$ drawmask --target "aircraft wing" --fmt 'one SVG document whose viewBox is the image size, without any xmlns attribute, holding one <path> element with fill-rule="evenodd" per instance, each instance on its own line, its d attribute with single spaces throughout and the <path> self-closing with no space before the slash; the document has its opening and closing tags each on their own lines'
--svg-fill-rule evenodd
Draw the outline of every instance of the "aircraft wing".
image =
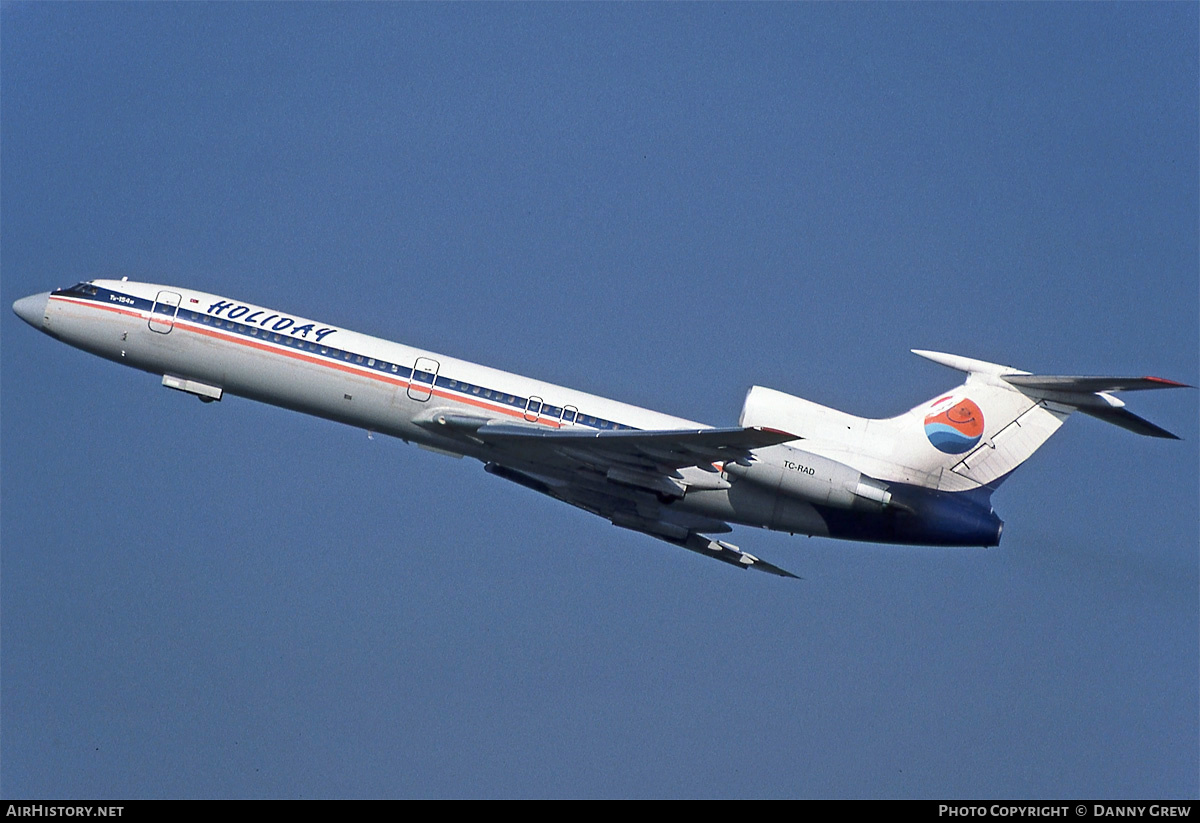
<svg viewBox="0 0 1200 823">
<path fill-rule="evenodd" d="M 549 477 L 540 477 L 496 463 L 487 463 L 484 468 L 488 472 L 607 519 L 614 525 L 639 532 L 708 557 L 745 569 L 752 568 L 779 576 L 800 579 L 795 575 L 740 549 L 733 544 L 704 535 L 701 531 L 720 532 L 732 531 L 727 523 L 695 516 L 680 517 L 664 511 L 659 501 L 639 489 L 612 484 L 599 486 L 585 477 L 574 481 L 561 482 Z"/>
<path fill-rule="evenodd" d="M 752 449 L 798 440 L 797 436 L 776 430 L 758 427 L 740 427 L 691 430 L 611 430 L 597 431 L 555 430 L 506 424 L 480 426 L 473 434 L 486 444 L 502 447 L 527 449 L 533 451 L 549 449 L 559 454 L 570 455 L 592 462 L 631 465 L 665 471 L 694 466 L 712 473 L 717 470 L 712 463 L 752 461 Z"/>
<path fill-rule="evenodd" d="M 729 543 L 708 537 L 704 532 L 731 532 L 726 522 L 674 510 L 669 504 L 689 488 L 716 489 L 729 487 L 714 463 L 736 462 L 747 465 L 753 460 L 752 450 L 798 439 L 794 434 L 759 427 L 652 431 L 628 430 L 550 430 L 540 427 L 490 423 L 480 417 L 436 414 L 427 424 L 487 447 L 493 459 L 484 466 L 488 472 L 600 516 L 620 527 L 630 529 L 741 568 L 753 568 L 780 576 L 797 577 Z"/>
</svg>

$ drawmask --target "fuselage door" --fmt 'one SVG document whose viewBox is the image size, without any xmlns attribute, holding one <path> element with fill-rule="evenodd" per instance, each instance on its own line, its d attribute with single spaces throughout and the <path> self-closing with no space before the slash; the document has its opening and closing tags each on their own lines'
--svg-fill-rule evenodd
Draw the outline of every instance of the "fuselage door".
<svg viewBox="0 0 1200 823">
<path fill-rule="evenodd" d="M 528 398 L 524 413 L 524 419 L 529 422 L 537 422 L 539 418 L 544 405 L 543 401 L 540 397 L 532 396 Z"/>
<path fill-rule="evenodd" d="M 418 357 L 414 364 L 412 375 L 407 392 L 411 399 L 419 401 L 427 401 L 432 394 L 440 364 L 435 360 L 425 357 Z"/>
<path fill-rule="evenodd" d="M 148 323 L 151 330 L 158 333 L 167 334 L 172 330 L 181 301 L 181 295 L 164 290 L 159 292 L 153 305 Z"/>
</svg>

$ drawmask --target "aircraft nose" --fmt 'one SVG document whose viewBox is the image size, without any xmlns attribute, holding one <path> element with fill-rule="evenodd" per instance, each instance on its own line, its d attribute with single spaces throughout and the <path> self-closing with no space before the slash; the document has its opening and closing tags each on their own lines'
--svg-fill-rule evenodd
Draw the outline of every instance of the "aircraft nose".
<svg viewBox="0 0 1200 823">
<path fill-rule="evenodd" d="M 42 329 L 50 292 L 46 292 L 21 298 L 13 303 L 13 310 L 20 318 L 32 326 L 40 330 Z"/>
</svg>

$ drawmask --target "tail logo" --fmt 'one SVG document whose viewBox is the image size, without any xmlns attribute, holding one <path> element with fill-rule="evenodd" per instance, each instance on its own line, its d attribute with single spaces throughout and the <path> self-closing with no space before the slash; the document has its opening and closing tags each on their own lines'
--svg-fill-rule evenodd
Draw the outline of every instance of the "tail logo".
<svg viewBox="0 0 1200 823">
<path fill-rule="evenodd" d="M 925 434 L 933 446 L 946 454 L 961 454 L 973 448 L 980 442 L 984 429 L 984 417 L 978 405 L 968 398 L 956 395 L 947 395 L 933 402 L 924 419 Z"/>
</svg>

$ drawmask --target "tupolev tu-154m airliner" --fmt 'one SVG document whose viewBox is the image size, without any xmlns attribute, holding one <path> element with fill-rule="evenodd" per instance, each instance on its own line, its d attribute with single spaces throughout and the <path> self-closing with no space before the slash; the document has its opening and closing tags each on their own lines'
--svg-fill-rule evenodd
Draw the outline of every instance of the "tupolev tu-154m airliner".
<svg viewBox="0 0 1200 823">
<path fill-rule="evenodd" d="M 14 312 L 38 330 L 87 352 L 161 376 L 163 386 L 219 402 L 226 392 L 403 439 L 434 451 L 479 459 L 488 472 L 640 532 L 730 564 L 794 578 L 790 573 L 711 535 L 731 532 L 731 523 L 832 538 L 936 546 L 996 546 L 1004 526 L 989 504 L 992 492 L 1076 410 L 1144 435 L 1179 439 L 1128 410 L 1114 392 L 1184 386 L 1158 377 L 1090 377 L 1038 375 L 969 357 L 919 350 L 913 353 L 967 374 L 964 383 L 894 418 L 865 419 L 764 387 L 749 389 L 737 427 L 716 428 L 220 296 L 124 279 L 94 280 L 17 300 Z"/>
</svg>

